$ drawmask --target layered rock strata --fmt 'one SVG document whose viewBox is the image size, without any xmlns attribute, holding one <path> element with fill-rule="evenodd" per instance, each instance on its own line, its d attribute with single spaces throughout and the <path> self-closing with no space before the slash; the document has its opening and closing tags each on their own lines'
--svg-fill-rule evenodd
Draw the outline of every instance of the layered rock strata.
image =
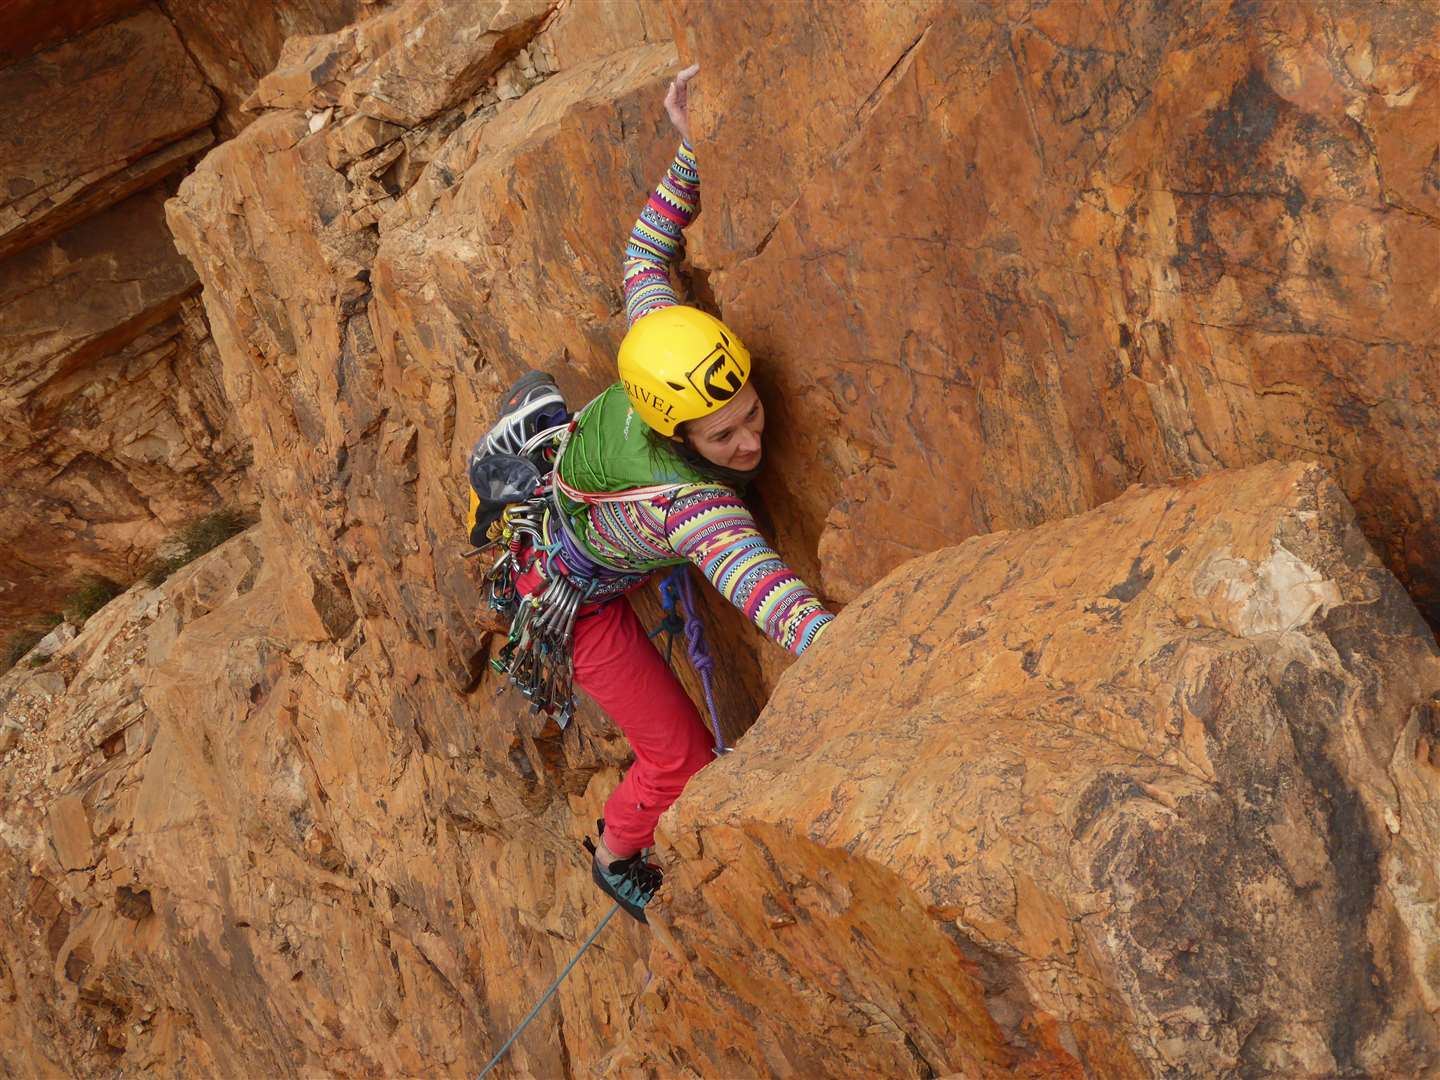
<svg viewBox="0 0 1440 1080">
<path fill-rule="evenodd" d="M 1415 608 L 1362 539 L 1347 501 L 1318 467 L 1268 465 L 1170 488 L 1135 490 L 1089 514 L 1025 532 L 993 534 L 907 562 L 845 610 L 825 641 L 788 673 L 739 750 L 700 774 L 665 824 L 676 859 L 652 920 L 657 939 L 643 1017 L 613 1075 L 800 1076 L 1428 1076 L 1440 1059 L 1437 997 L 1440 803 L 1433 749 L 1440 720 L 1440 652 Z"/>
<path fill-rule="evenodd" d="M 292 36 L 322 34 L 337 31 L 386 7 L 389 0 L 188 0 L 160 0 L 198 68 L 220 99 L 221 108 L 216 127 L 221 138 L 231 137 L 251 119 L 241 108 L 259 80 L 276 65 L 286 40 Z"/>
<path fill-rule="evenodd" d="M 214 346 L 198 301 L 195 273 L 175 249 L 160 208 L 176 181 L 215 140 L 245 124 L 239 105 L 276 61 L 286 34 L 335 30 L 366 8 L 360 0 L 298 0 L 277 4 L 175 0 L 169 3 L 14 4 L 0 19 L 0 302 L 0 473 L 4 474 L 0 624 L 10 631 L 58 607 L 86 573 L 132 581 L 171 532 L 188 520 L 223 506 L 253 507 L 246 442 L 225 405 Z"/>
<path fill-rule="evenodd" d="M 164 190 L 151 188 L 0 262 L 0 350 L 0 467 L 7 480 L 0 494 L 0 545 L 7 555 L 0 576 L 0 620 L 13 627 L 38 612 L 57 610 L 80 576 L 94 572 L 122 581 L 132 580 L 174 527 L 221 505 L 248 506 L 254 498 L 244 471 L 249 455 L 220 387 L 218 358 L 199 304 L 195 272 L 177 252 L 164 224 Z"/>
<path fill-rule="evenodd" d="M 5 33 L 0 40 L 0 66 L 24 59 L 39 51 L 129 14 L 146 5 L 146 0 L 77 0 L 58 6 L 50 0 L 11 0 L 5 7 L 3 18 Z"/>
<path fill-rule="evenodd" d="M 181 167 L 212 141 L 208 126 L 217 104 L 167 17 L 151 9 L 99 28 L 79 38 L 0 69 L 0 198 L 0 258 L 31 244 Z"/>
<path fill-rule="evenodd" d="M 275 540 L 257 527 L 183 569 L 157 589 L 138 587 L 106 607 L 36 667 L 26 660 L 0 679 L 0 891 L 9 931 L 0 944 L 0 1067 L 17 1075 L 384 1075 L 471 1075 L 503 1038 L 502 1023 L 526 1010 L 593 918 L 593 890 L 570 822 L 594 813 L 617 777 L 620 743 L 597 731 L 565 744 L 499 732 L 492 716 L 485 739 L 500 762 L 525 762 L 565 783 L 549 796 L 550 780 L 496 774 L 471 750 L 433 742 L 422 695 L 397 700 L 362 635 L 314 644 L 294 639 L 295 600 L 283 591 L 291 576 Z M 626 1002 L 638 995 L 642 934 L 617 925 L 590 967 L 571 980 L 555 1016 L 569 1018 L 563 1037 L 532 1042 L 524 1058 L 539 1075 L 563 1075 L 573 1062 L 596 1061 L 619 1035 Z"/>
</svg>

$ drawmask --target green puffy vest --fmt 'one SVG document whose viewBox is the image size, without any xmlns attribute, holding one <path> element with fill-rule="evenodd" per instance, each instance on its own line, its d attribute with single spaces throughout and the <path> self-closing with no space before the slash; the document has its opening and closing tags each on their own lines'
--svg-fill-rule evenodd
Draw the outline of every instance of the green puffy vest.
<svg viewBox="0 0 1440 1080">
<path fill-rule="evenodd" d="M 704 481 L 701 475 L 674 454 L 654 446 L 647 436 L 648 428 L 631 407 L 622 384 L 616 382 L 587 404 L 579 413 L 576 430 L 572 434 L 556 468 L 561 479 L 572 488 L 591 493 L 610 493 L 663 484 L 680 485 Z M 615 557 L 596 550 L 588 505 L 568 498 L 557 489 L 556 497 L 572 534 L 601 565 L 612 565 Z M 627 561 L 625 569 L 642 572 L 687 561 L 681 556 L 668 559 Z"/>
</svg>

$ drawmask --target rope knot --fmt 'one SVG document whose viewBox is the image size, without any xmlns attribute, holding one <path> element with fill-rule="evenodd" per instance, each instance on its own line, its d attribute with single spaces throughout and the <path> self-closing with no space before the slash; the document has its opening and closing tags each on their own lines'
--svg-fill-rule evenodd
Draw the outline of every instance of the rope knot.
<svg viewBox="0 0 1440 1080">
<path fill-rule="evenodd" d="M 688 656 L 697 672 L 708 673 L 714 671 L 715 661 L 708 651 L 704 636 L 703 626 L 698 618 L 684 621 L 683 627 L 686 638 Z"/>
</svg>

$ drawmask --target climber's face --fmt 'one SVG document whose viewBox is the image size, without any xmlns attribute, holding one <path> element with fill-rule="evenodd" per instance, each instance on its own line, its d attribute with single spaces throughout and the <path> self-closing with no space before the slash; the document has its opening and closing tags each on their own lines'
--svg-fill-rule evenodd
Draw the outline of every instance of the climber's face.
<svg viewBox="0 0 1440 1080">
<path fill-rule="evenodd" d="M 711 462 L 722 467 L 742 471 L 751 470 L 759 466 L 762 454 L 761 440 L 765 419 L 764 408 L 752 384 L 747 383 L 733 398 L 716 411 L 685 424 L 685 435 L 694 449 Z"/>
</svg>

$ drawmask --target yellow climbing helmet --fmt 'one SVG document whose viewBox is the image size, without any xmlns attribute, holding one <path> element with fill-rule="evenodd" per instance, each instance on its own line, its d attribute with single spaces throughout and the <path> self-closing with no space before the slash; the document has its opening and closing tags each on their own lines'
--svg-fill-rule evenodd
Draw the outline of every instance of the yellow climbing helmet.
<svg viewBox="0 0 1440 1080">
<path fill-rule="evenodd" d="M 631 327 L 620 347 L 618 359 L 619 375 L 631 404 L 646 424 L 663 435 L 673 435 L 677 425 L 715 412 L 741 390 L 750 377 L 751 357 L 737 336 L 715 317 L 692 307 L 670 306 L 644 315 Z"/>
</svg>

